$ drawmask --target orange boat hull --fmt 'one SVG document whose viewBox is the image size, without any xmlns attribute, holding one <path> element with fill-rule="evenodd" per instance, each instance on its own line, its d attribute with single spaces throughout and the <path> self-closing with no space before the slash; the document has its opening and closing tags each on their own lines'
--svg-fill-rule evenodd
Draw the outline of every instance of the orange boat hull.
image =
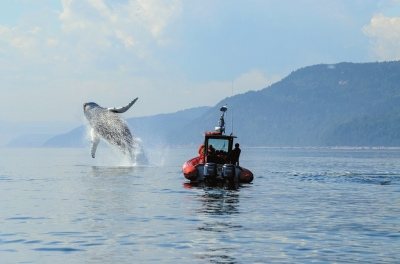
<svg viewBox="0 0 400 264">
<path fill-rule="evenodd" d="M 254 179 L 254 175 L 253 174 L 250 170 L 243 168 L 241 169 L 244 169 L 239 172 L 239 178 L 240 182 L 246 183 L 250 183 Z"/>
<path fill-rule="evenodd" d="M 203 164 L 201 155 L 199 156 L 187 161 L 183 164 L 182 169 L 185 178 L 191 181 L 194 181 L 203 180 L 203 175 L 199 173 L 199 171 L 198 166 L 202 164 Z M 250 183 L 253 181 L 254 177 L 253 173 L 249 170 L 245 168 L 238 166 L 237 165 L 236 169 L 239 181 L 239 182 L 244 183 Z M 199 168 L 202 170 L 203 168 L 204 167 Z"/>
<path fill-rule="evenodd" d="M 183 173 L 185 178 L 189 180 L 195 180 L 198 176 L 198 171 L 195 166 L 200 163 L 201 159 L 200 156 L 198 157 L 196 157 L 184 163 L 182 167 Z"/>
</svg>

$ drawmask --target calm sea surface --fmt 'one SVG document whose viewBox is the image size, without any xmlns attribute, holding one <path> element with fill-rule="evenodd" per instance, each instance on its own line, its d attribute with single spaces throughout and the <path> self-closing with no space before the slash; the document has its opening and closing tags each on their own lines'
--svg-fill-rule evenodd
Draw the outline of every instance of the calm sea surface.
<svg viewBox="0 0 400 264">
<path fill-rule="evenodd" d="M 91 158 L 89 149 L 0 149 L 0 263 L 370 263 L 400 263 L 400 150 L 343 150 L 309 149 L 242 149 L 241 165 L 253 171 L 255 176 L 253 183 L 244 185 L 236 191 L 189 185 L 182 175 L 181 168 L 184 161 L 195 156 L 198 149 L 169 149 L 147 150 L 152 165 L 134 167 L 111 149 L 99 149 L 96 160 Z"/>
</svg>

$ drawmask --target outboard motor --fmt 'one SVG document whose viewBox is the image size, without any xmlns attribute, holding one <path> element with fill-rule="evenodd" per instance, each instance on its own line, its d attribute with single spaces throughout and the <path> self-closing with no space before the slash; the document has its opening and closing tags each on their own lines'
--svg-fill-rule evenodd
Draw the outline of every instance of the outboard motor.
<svg viewBox="0 0 400 264">
<path fill-rule="evenodd" d="M 223 167 L 223 171 L 222 175 L 224 179 L 234 179 L 235 177 L 235 166 L 232 164 L 224 164 Z"/>
<path fill-rule="evenodd" d="M 217 176 L 217 165 L 214 163 L 206 163 L 204 166 L 204 179 L 206 182 L 210 182 L 215 180 Z"/>
</svg>

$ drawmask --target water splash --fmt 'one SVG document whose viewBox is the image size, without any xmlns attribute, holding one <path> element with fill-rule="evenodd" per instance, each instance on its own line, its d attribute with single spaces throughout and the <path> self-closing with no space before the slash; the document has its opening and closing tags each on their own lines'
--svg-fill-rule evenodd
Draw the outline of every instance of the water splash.
<svg viewBox="0 0 400 264">
<path fill-rule="evenodd" d="M 96 164 L 104 166 L 104 165 L 113 166 L 141 166 L 148 165 L 149 161 L 146 153 L 143 147 L 142 142 L 140 138 L 132 138 L 131 146 L 127 148 L 113 145 L 103 138 L 101 139 L 99 144 L 96 156 Z M 86 121 L 86 127 L 85 140 L 91 142 L 91 128 L 90 124 Z"/>
</svg>

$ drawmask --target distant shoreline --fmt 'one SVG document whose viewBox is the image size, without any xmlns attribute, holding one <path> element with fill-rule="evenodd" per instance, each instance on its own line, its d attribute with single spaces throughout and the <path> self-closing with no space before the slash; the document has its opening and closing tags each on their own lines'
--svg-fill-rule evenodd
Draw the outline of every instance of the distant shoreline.
<svg viewBox="0 0 400 264">
<path fill-rule="evenodd" d="M 289 146 L 281 147 L 277 146 L 275 147 L 269 146 L 249 147 L 244 146 L 241 148 L 256 149 L 329 149 L 336 150 L 334 149 L 341 150 L 400 150 L 400 146 L 392 146 L 394 147 L 386 146 L 334 146 L 330 147 L 324 146 L 307 146 L 303 147 Z"/>
</svg>

